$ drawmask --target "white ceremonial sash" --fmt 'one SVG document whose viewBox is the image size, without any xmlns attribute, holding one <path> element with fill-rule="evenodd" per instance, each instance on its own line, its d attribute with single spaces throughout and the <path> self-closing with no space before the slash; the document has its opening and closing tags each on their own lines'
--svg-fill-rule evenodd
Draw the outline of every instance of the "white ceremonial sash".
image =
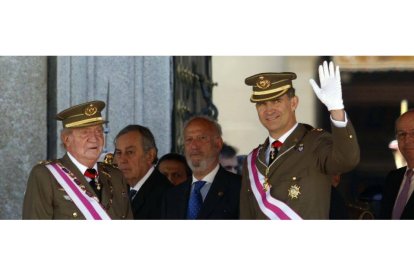
<svg viewBox="0 0 414 276">
<path fill-rule="evenodd" d="M 251 186 L 254 195 L 262 212 L 270 219 L 279 220 L 283 220 L 302 219 L 299 215 L 286 204 L 283 202 L 274 198 L 270 194 L 270 189 L 266 193 L 263 188 L 263 183 L 265 178 L 257 169 L 255 164 L 258 154 L 258 150 L 257 148 L 248 155 L 247 160 L 247 164 Z"/>
<path fill-rule="evenodd" d="M 69 196 L 85 217 L 86 219 L 91 220 L 102 220 L 104 219 L 109 220 L 111 219 L 101 205 L 93 198 L 87 195 L 85 191 L 83 190 L 75 183 L 73 178 L 68 175 L 63 169 L 67 170 L 69 173 L 69 170 L 60 164 L 55 163 L 51 163 L 46 166 L 50 171 Z"/>
</svg>

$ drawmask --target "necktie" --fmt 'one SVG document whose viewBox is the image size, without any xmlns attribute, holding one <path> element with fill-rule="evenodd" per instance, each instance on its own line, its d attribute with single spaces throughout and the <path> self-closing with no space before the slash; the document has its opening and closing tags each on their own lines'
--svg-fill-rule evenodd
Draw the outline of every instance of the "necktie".
<svg viewBox="0 0 414 276">
<path fill-rule="evenodd" d="M 129 198 L 131 203 L 137 193 L 138 191 L 134 189 L 130 189 L 129 194 Z"/>
<path fill-rule="evenodd" d="M 393 211 L 392 215 L 392 219 L 400 219 L 402 213 L 405 207 L 408 197 L 409 190 L 411 182 L 411 179 L 413 175 L 413 170 L 409 169 L 406 173 L 406 179 L 401 191 L 396 201 Z"/>
<path fill-rule="evenodd" d="M 202 196 L 200 192 L 201 188 L 205 185 L 206 181 L 197 181 L 195 182 L 194 183 L 194 188 L 191 193 L 190 196 L 187 213 L 187 219 L 196 219 L 201 209 L 202 203 Z"/>
<path fill-rule="evenodd" d="M 85 172 L 84 175 L 89 178 L 92 179 L 88 182 L 93 186 L 96 184 L 95 178 L 96 179 L 97 174 L 96 170 L 92 168 L 88 168 Z"/>
<path fill-rule="evenodd" d="M 269 166 L 277 156 L 280 148 L 283 144 L 283 143 L 278 140 L 277 140 L 272 143 L 269 154 L 269 164 L 268 162 Z"/>
<path fill-rule="evenodd" d="M 100 201 L 101 197 L 101 184 L 98 182 L 96 182 L 97 175 L 98 175 L 96 170 L 92 168 L 89 168 L 85 171 L 84 176 L 90 179 L 89 183 L 97 195 Z"/>
</svg>

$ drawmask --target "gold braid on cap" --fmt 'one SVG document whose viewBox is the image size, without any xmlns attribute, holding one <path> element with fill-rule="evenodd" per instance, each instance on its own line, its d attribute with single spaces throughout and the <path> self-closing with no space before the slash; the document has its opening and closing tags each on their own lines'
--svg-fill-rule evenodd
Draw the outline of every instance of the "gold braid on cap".
<svg viewBox="0 0 414 276">
<path fill-rule="evenodd" d="M 65 125 L 66 128 L 79 126 L 87 123 L 95 122 L 99 121 L 103 121 L 102 117 L 94 117 L 96 118 L 91 118 L 79 121 L 73 122 L 74 123 L 69 123 Z"/>
<path fill-rule="evenodd" d="M 254 95 L 251 96 L 250 100 L 253 102 L 257 102 L 266 101 L 280 97 L 281 94 L 284 94 L 284 92 L 289 89 L 287 89 L 285 90 L 280 93 L 277 94 L 273 96 L 271 96 L 267 98 L 254 99 L 253 97 Z"/>
<path fill-rule="evenodd" d="M 282 86 L 274 89 L 263 91 L 254 91 L 253 95 L 265 95 L 277 92 L 284 91 L 292 87 L 290 86 L 292 85 L 287 84 L 289 85 Z"/>
</svg>

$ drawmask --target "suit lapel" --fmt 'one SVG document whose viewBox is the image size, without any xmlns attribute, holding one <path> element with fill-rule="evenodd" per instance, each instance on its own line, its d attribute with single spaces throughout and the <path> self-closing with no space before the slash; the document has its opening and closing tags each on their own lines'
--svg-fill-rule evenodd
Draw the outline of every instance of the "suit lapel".
<svg viewBox="0 0 414 276">
<path fill-rule="evenodd" d="M 202 219 L 202 218 L 206 218 L 213 210 L 219 200 L 225 195 L 226 191 L 226 189 L 224 184 L 225 182 L 223 168 L 222 169 L 221 165 L 216 175 L 204 201 L 198 217 Z"/>
<path fill-rule="evenodd" d="M 391 213 L 392 211 L 394 206 L 398 195 L 399 190 L 402 184 L 402 182 L 406 168 L 405 166 L 403 169 L 398 169 L 393 177 L 392 182 L 393 183 L 390 190 L 392 200 Z"/>
<path fill-rule="evenodd" d="M 179 193 L 176 193 L 176 197 L 174 201 L 176 205 L 176 209 L 178 213 L 178 217 L 182 219 L 186 219 L 189 200 L 192 182 L 191 181 L 191 177 L 189 181 L 188 179 L 185 183 L 180 184 L 179 188 L 181 189 Z"/>
</svg>

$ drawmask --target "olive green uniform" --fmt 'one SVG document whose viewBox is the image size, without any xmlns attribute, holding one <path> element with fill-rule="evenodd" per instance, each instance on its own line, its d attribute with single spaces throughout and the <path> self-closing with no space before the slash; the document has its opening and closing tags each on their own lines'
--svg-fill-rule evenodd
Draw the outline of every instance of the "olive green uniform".
<svg viewBox="0 0 414 276">
<path fill-rule="evenodd" d="M 349 120 L 347 126 L 343 128 L 332 126 L 332 134 L 319 129 L 314 129 L 308 125 L 300 124 L 286 140 L 280 149 L 278 156 L 269 166 L 267 176 L 271 186 L 270 193 L 272 197 L 285 203 L 297 213 L 303 219 L 329 219 L 330 194 L 333 174 L 340 174 L 351 170 L 358 164 L 360 153 L 354 129 Z M 240 204 L 240 219 L 268 219 L 260 209 L 257 200 L 252 192 L 246 161 L 244 165 Z M 259 148 L 259 154 L 255 165 L 261 174 L 266 175 L 267 164 L 266 159 L 266 151 L 269 143 L 268 139 Z"/>
<path fill-rule="evenodd" d="M 80 211 L 46 166 L 44 162 L 33 167 L 28 180 L 23 206 L 23 219 L 85 219 L 84 215 Z M 98 162 L 98 169 L 99 181 L 102 185 L 102 198 L 101 203 L 111 219 L 132 219 L 132 214 L 127 191 L 128 186 L 120 171 L 112 166 Z M 81 183 L 91 194 L 96 195 L 92 188 L 83 175 L 66 154 L 63 158 L 58 160 L 61 164 L 72 172 Z"/>
</svg>

